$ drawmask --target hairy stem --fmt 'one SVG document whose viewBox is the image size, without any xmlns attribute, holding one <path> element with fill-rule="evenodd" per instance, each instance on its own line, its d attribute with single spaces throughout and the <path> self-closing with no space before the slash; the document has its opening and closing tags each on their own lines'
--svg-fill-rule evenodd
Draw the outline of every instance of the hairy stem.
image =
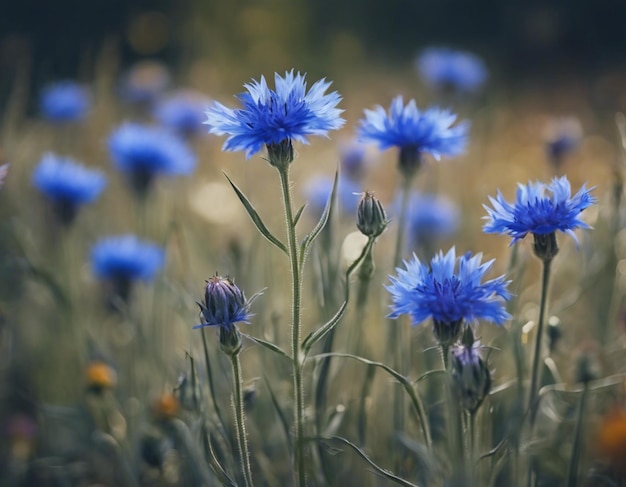
<svg viewBox="0 0 626 487">
<path fill-rule="evenodd" d="M 230 356 L 231 360 L 233 375 L 234 406 L 235 420 L 242 473 L 243 473 L 246 487 L 253 487 L 252 477 L 245 424 L 245 422 L 242 385 L 241 368 L 238 352 Z"/>
</svg>

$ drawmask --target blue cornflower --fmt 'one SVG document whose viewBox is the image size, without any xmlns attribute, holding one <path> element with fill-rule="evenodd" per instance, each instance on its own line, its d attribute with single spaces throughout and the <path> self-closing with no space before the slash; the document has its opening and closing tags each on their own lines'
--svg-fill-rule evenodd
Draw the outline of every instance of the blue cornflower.
<svg viewBox="0 0 626 487">
<path fill-rule="evenodd" d="M 147 191 L 155 177 L 159 175 L 186 175 L 192 173 L 195 167 L 195 156 L 184 141 L 175 135 L 160 129 L 132 123 L 125 123 L 115 130 L 109 139 L 109 149 L 113 160 L 117 168 L 128 176 L 134 189 L 141 195 Z"/>
<path fill-rule="evenodd" d="M 245 151 L 247 159 L 260 150 L 267 145 L 272 165 L 290 163 L 293 159 L 292 140 L 307 144 L 309 135 L 327 136 L 328 131 L 340 128 L 345 122 L 340 116 L 343 110 L 336 108 L 342 97 L 336 92 L 325 94 L 331 83 L 323 79 L 313 84 L 307 93 L 305 75 L 293 71 L 285 72 L 284 78 L 275 73 L 275 90 L 269 89 L 264 77 L 244 85 L 247 91 L 236 96 L 244 108 L 232 109 L 217 102 L 207 112 L 208 119 L 205 123 L 210 126 L 209 132 L 218 135 L 229 135 L 223 147 L 227 151 Z M 273 160 L 274 156 L 283 160 Z"/>
<path fill-rule="evenodd" d="M 165 250 L 151 242 L 143 241 L 131 234 L 108 237 L 96 243 L 92 249 L 91 260 L 93 271 L 98 278 L 110 281 L 113 285 L 115 293 L 126 302 L 129 297 L 132 283 L 138 280 L 151 281 L 164 264 L 165 258 Z"/>
<path fill-rule="evenodd" d="M 400 170 L 409 176 L 415 173 L 419 166 L 421 154 L 430 154 L 438 160 L 441 156 L 452 156 L 462 153 L 467 142 L 467 133 L 470 125 L 465 121 L 454 126 L 457 116 L 449 111 L 434 107 L 421 111 L 417 108 L 415 100 L 411 100 L 405 107 L 402 96 L 398 96 L 391 102 L 389 113 L 385 112 L 384 107 L 378 106 L 373 110 L 365 110 L 365 118 L 360 120 L 358 131 L 361 140 L 376 143 L 381 150 L 397 146 L 400 150 Z"/>
<path fill-rule="evenodd" d="M 563 161 L 564 157 L 578 147 L 582 139 L 583 133 L 581 123 L 575 118 L 570 117 L 568 118 L 561 118 L 553 120 L 548 124 L 544 133 L 545 147 L 550 162 L 558 169 Z"/>
<path fill-rule="evenodd" d="M 476 92 L 487 79 L 487 70 L 483 61 L 473 54 L 444 48 L 430 48 L 423 51 L 416 59 L 415 66 L 425 83 L 434 89 L 445 92 L 450 91 L 461 93 Z"/>
<path fill-rule="evenodd" d="M 233 281 L 228 277 L 223 278 L 217 274 L 206 281 L 203 303 L 198 303 L 201 313 L 202 324 L 194 326 L 194 329 L 210 326 L 218 326 L 228 328 L 232 328 L 236 323 L 240 322 L 249 323 L 250 314 L 249 309 L 250 301 L 246 300 L 244 294 Z"/>
<path fill-rule="evenodd" d="M 154 117 L 160 124 L 183 135 L 192 135 L 200 131 L 206 118 L 205 113 L 205 106 L 207 102 L 203 97 L 198 94 L 190 92 L 180 92 L 172 95 L 159 102 L 154 111 Z"/>
<path fill-rule="evenodd" d="M 32 178 L 33 185 L 47 197 L 53 204 L 61 221 L 67 224 L 71 223 L 75 217 L 80 206 L 84 204 L 93 202 L 100 194 L 105 187 L 107 182 L 106 178 L 102 172 L 86 168 L 71 159 L 61 158 L 49 153 L 44 155 L 34 171 Z"/>
<path fill-rule="evenodd" d="M 585 185 L 572 197 L 571 188 L 568 178 L 564 176 L 559 178 L 554 178 L 549 185 L 539 182 L 530 182 L 526 185 L 519 184 L 516 201 L 512 203 L 507 202 L 499 190 L 496 198 L 488 197 L 493 208 L 483 205 L 489 214 L 485 218 L 487 222 L 482 229 L 486 233 L 498 233 L 512 237 L 511 245 L 531 233 L 535 238 L 535 252 L 542 259 L 552 259 L 558 250 L 556 246 L 555 231 L 567 232 L 577 243 L 576 237 L 573 230 L 577 228 L 591 228 L 578 217 L 581 212 L 596 202 L 596 198 L 589 193 L 593 188 L 587 189 Z M 547 191 L 551 192 L 550 196 L 545 195 Z M 548 244 L 550 249 L 544 248 Z"/>
<path fill-rule="evenodd" d="M 306 183 L 303 190 L 305 198 L 313 214 L 317 217 L 321 216 L 331 192 L 334 178 L 326 176 L 316 176 Z M 356 213 L 362 191 L 359 185 L 350 179 L 344 178 L 340 178 L 338 182 L 337 191 L 337 200 L 338 206 L 342 214 L 354 216 Z"/>
<path fill-rule="evenodd" d="M 442 345 L 449 346 L 456 340 L 464 322 L 473 322 L 481 319 L 502 325 L 510 316 L 505 309 L 504 301 L 511 298 L 507 288 L 508 283 L 503 276 L 482 283 L 483 276 L 493 267 L 494 260 L 481 264 L 482 253 L 471 256 L 470 252 L 457 259 L 454 246 L 445 256 L 441 251 L 432 258 L 430 266 L 421 262 L 414 253 L 412 260 L 403 262 L 406 269 L 397 268 L 397 277 L 390 276 L 391 284 L 386 287 L 392 297 L 390 318 L 397 318 L 403 314 L 409 314 L 415 326 L 432 316 L 436 337 Z"/>
<path fill-rule="evenodd" d="M 364 145 L 356 141 L 351 141 L 340 144 L 339 149 L 340 164 L 343 175 L 354 181 L 360 181 L 365 174 L 367 162 L 366 157 L 366 149 Z"/>
<path fill-rule="evenodd" d="M 79 84 L 72 81 L 61 81 L 49 85 L 44 88 L 40 96 L 40 112 L 45 119 L 55 122 L 65 122 L 78 121 L 84 119 L 91 106 L 91 100 L 88 90 Z"/>
<path fill-rule="evenodd" d="M 458 223 L 458 209 L 453 202 L 442 196 L 438 196 L 434 194 L 420 193 L 415 192 L 409 197 L 409 201 L 407 213 L 407 234 L 412 245 L 419 247 L 424 247 L 428 248 L 440 240 L 453 235 L 457 229 Z"/>
<path fill-rule="evenodd" d="M 169 85 L 171 80 L 170 75 L 166 67 L 161 63 L 154 61 L 149 60 L 139 62 L 130 68 L 122 77 L 120 89 L 122 98 L 129 102 L 141 105 L 148 106 L 155 102 L 163 93 Z"/>
</svg>

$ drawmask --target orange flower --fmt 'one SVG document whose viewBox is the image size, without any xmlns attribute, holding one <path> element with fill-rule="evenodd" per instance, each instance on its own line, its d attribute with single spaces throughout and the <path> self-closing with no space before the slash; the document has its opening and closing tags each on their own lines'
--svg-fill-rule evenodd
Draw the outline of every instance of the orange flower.
<svg viewBox="0 0 626 487">
<path fill-rule="evenodd" d="M 615 408 L 607 413 L 602 420 L 598 430 L 598 434 L 597 438 L 599 451 L 617 472 L 626 473 L 626 410 Z"/>
<path fill-rule="evenodd" d="M 165 393 L 160 396 L 155 402 L 153 406 L 153 411 L 156 418 L 162 420 L 171 418 L 175 416 L 178 412 L 180 407 L 178 399 L 171 393 Z"/>
<path fill-rule="evenodd" d="M 85 376 L 88 389 L 92 390 L 95 392 L 100 392 L 104 389 L 111 388 L 116 385 L 117 379 L 115 371 L 107 364 L 103 362 L 97 361 L 89 364 L 86 370 Z"/>
</svg>

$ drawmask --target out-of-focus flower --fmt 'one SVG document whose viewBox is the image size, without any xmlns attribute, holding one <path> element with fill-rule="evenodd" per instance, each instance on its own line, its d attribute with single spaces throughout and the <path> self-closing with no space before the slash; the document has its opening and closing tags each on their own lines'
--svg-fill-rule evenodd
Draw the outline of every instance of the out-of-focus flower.
<svg viewBox="0 0 626 487">
<path fill-rule="evenodd" d="M 410 196 L 407 213 L 407 235 L 411 244 L 415 247 L 421 247 L 432 248 L 437 242 L 454 234 L 457 229 L 458 221 L 458 209 L 450 200 L 442 196 L 438 196 L 434 194 L 420 193 L 415 192 Z"/>
<path fill-rule="evenodd" d="M 9 171 L 9 167 L 11 166 L 7 163 L 0 165 L 0 187 L 1 189 L 4 185 L 6 181 Z"/>
<path fill-rule="evenodd" d="M 304 186 L 303 190 L 304 196 L 314 216 L 318 217 L 322 214 L 332 190 L 333 178 L 325 176 L 316 176 L 307 182 Z M 344 215 L 355 215 L 359 201 L 359 196 L 362 191 L 359 185 L 350 179 L 340 178 L 337 184 L 337 201 L 340 212 Z"/>
<path fill-rule="evenodd" d="M 170 83 L 170 76 L 166 67 L 161 63 L 154 61 L 141 61 L 133 66 L 123 75 L 120 88 L 122 98 L 129 102 L 141 105 L 149 105 L 156 101 L 164 92 L 168 87 Z"/>
<path fill-rule="evenodd" d="M 389 222 L 384 208 L 378 199 L 370 192 L 363 193 L 357 209 L 357 227 L 362 234 L 368 237 L 377 237 L 382 234 Z"/>
<path fill-rule="evenodd" d="M 144 195 L 150 187 L 155 177 L 162 175 L 166 176 L 187 175 L 192 173 L 195 168 L 196 161 L 194 155 L 185 142 L 177 136 L 162 129 L 131 123 L 125 123 L 115 130 L 109 138 L 109 150 L 114 163 L 117 168 L 128 176 L 132 186 L 138 194 Z"/>
<path fill-rule="evenodd" d="M 182 91 L 173 94 L 159 101 L 154 110 L 154 117 L 161 125 L 182 135 L 188 136 L 196 134 L 201 130 L 206 118 L 205 111 L 208 100 L 200 94 L 188 91 Z"/>
<path fill-rule="evenodd" d="M 229 135 L 222 150 L 231 151 L 245 151 L 247 159 L 267 146 L 270 162 L 274 165 L 289 164 L 293 159 L 292 140 L 307 144 L 309 135 L 327 136 L 328 131 L 337 129 L 344 125 L 344 121 L 339 115 L 343 112 L 336 107 L 342 97 L 336 92 L 325 94 L 331 83 L 323 79 L 313 84 L 307 93 L 305 76 L 292 70 L 285 73 L 284 78 L 275 73 L 275 90 L 269 89 L 264 77 L 244 85 L 247 91 L 236 96 L 244 108 L 238 109 L 231 109 L 217 102 L 208 110 L 206 124 L 210 127 L 209 132 L 218 135 Z"/>
<path fill-rule="evenodd" d="M 5 437 L 8 441 L 11 456 L 15 459 L 26 461 L 35 453 L 36 441 L 38 430 L 38 426 L 36 421 L 30 414 L 16 413 L 9 417 L 6 423 Z"/>
<path fill-rule="evenodd" d="M 415 66 L 421 77 L 427 85 L 436 90 L 443 92 L 468 93 L 477 91 L 487 79 L 487 70 L 483 61 L 475 55 L 470 53 L 443 48 L 428 48 L 419 55 L 415 62 Z"/>
<path fill-rule="evenodd" d="M 551 120 L 546 127 L 544 133 L 544 137 L 546 152 L 549 160 L 555 167 L 559 168 L 563 162 L 565 156 L 576 149 L 579 145 L 582 139 L 583 133 L 581 123 L 577 118 L 570 117 Z"/>
<path fill-rule="evenodd" d="M 97 394 L 98 394 L 105 390 L 115 387 L 117 381 L 117 377 L 116 373 L 106 362 L 96 361 L 89 364 L 85 373 L 85 381 L 88 390 Z"/>
<path fill-rule="evenodd" d="M 91 260 L 94 273 L 98 278 L 110 281 L 113 285 L 115 294 L 125 302 L 129 299 L 132 283 L 138 280 L 148 281 L 152 280 L 163 265 L 165 260 L 165 254 L 163 249 L 155 244 L 138 239 L 135 235 L 129 234 L 104 238 L 95 244 L 91 253 Z"/>
<path fill-rule="evenodd" d="M 33 185 L 47 197 L 53 204 L 58 216 L 63 223 L 68 224 L 73 221 L 80 207 L 85 204 L 93 202 L 100 194 L 105 187 L 107 182 L 106 178 L 102 172 L 95 170 L 88 169 L 71 159 L 61 158 L 49 153 L 44 155 L 34 171 L 32 179 Z"/>
<path fill-rule="evenodd" d="M 153 412 L 155 419 L 162 420 L 170 419 L 176 416 L 180 409 L 180 404 L 174 393 L 164 393 L 157 398 L 153 404 Z"/>
<path fill-rule="evenodd" d="M 404 174 L 411 175 L 419 168 L 422 154 L 431 154 L 436 160 L 443 156 L 454 156 L 463 152 L 467 142 L 467 133 L 470 125 L 465 121 L 453 126 L 458 116 L 446 110 L 435 107 L 422 111 L 418 109 L 414 100 L 410 100 L 405 107 L 402 96 L 398 96 L 392 101 L 388 114 L 381 105 L 372 110 L 365 109 L 365 117 L 359 121 L 358 135 L 362 141 L 377 143 L 381 151 L 394 146 L 400 149 L 400 169 Z"/>
<path fill-rule="evenodd" d="M 482 253 L 473 256 L 469 253 L 457 258 L 454 247 L 445 255 L 441 251 L 433 257 L 430 265 L 424 264 L 414 254 L 412 260 L 404 262 L 405 269 L 397 268 L 397 276 L 390 276 L 391 285 L 385 286 L 392 298 L 390 318 L 396 318 L 407 313 L 415 326 L 432 317 L 436 336 L 441 344 L 449 346 L 456 340 L 464 322 L 474 322 L 481 319 L 501 325 L 510 317 L 505 308 L 505 300 L 511 299 L 507 289 L 508 283 L 503 276 L 484 282 L 480 282 L 493 265 L 494 260 L 481 264 Z"/>
<path fill-rule="evenodd" d="M 605 414 L 596 432 L 597 438 L 597 444 L 599 452 L 614 470 L 621 475 L 626 475 L 626 464 L 624 460 L 626 457 L 626 410 L 619 408 L 614 408 Z"/>
<path fill-rule="evenodd" d="M 61 81 L 49 85 L 42 90 L 40 97 L 40 110 L 41 114 L 44 118 L 53 122 L 69 122 L 83 120 L 91 107 L 91 100 L 90 95 L 87 89 L 79 84 L 72 81 Z"/>
<path fill-rule="evenodd" d="M 472 414 L 476 412 L 489 392 L 491 385 L 491 375 L 487 366 L 480 354 L 480 342 L 474 341 L 473 330 L 469 326 L 465 328 L 463 336 L 462 343 L 451 348 L 451 357 L 450 366 L 451 366 L 454 388 L 461 402 L 462 407 Z"/>
<path fill-rule="evenodd" d="M 512 237 L 511 245 L 531 233 L 535 239 L 534 248 L 537 255 L 544 260 L 553 258 L 559 250 L 556 244 L 555 232 L 560 231 L 568 234 L 577 242 L 573 229 L 591 227 L 578 217 L 582 211 L 595 203 L 596 199 L 590 193 L 591 189 L 587 189 L 585 185 L 572 197 L 571 188 L 568 178 L 564 177 L 554 178 L 550 184 L 546 184 L 539 182 L 530 182 L 526 185 L 518 185 L 517 197 L 514 203 L 507 202 L 499 190 L 496 198 L 488 197 L 493 208 L 483 205 L 488 212 L 487 221 L 483 228 L 484 233 L 497 233 Z M 546 196 L 546 191 L 551 192 L 550 196 Z"/>
<path fill-rule="evenodd" d="M 365 174 L 367 162 L 366 159 L 366 149 L 364 145 L 356 141 L 351 141 L 340 144 L 339 151 L 341 170 L 341 174 L 347 178 L 357 182 L 362 180 Z"/>
</svg>

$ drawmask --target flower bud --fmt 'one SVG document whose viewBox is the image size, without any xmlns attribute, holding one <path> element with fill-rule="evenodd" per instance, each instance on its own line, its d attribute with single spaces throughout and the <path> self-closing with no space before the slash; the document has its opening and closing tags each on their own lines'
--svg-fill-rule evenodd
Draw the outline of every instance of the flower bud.
<svg viewBox="0 0 626 487">
<path fill-rule="evenodd" d="M 387 215 L 380 201 L 370 192 L 365 192 L 360 200 L 357 211 L 357 227 L 365 236 L 377 238 L 385 229 L 388 223 Z"/>
<path fill-rule="evenodd" d="M 476 412 L 489 392 L 491 385 L 491 377 L 487 366 L 480 356 L 478 349 L 479 343 L 474 341 L 473 334 L 468 326 L 462 338 L 463 344 L 452 348 L 451 353 L 451 361 L 453 384 L 463 408 L 472 414 Z"/>
<path fill-rule="evenodd" d="M 535 255 L 544 262 L 550 262 L 557 254 L 559 250 L 556 238 L 556 232 L 545 234 L 533 234 L 534 239 L 533 248 Z"/>
<path fill-rule="evenodd" d="M 223 352 L 228 355 L 231 356 L 238 354 L 242 346 L 242 340 L 241 335 L 237 327 L 234 324 L 229 326 L 220 326 L 219 331 L 219 337 L 220 347 Z"/>
<path fill-rule="evenodd" d="M 242 291 L 236 286 L 232 280 L 227 277 L 223 278 L 217 275 L 210 278 L 206 283 L 204 299 L 204 303 L 197 303 L 200 307 L 203 324 L 196 327 L 211 326 L 229 327 L 235 323 L 248 321 L 248 303 Z"/>
</svg>

